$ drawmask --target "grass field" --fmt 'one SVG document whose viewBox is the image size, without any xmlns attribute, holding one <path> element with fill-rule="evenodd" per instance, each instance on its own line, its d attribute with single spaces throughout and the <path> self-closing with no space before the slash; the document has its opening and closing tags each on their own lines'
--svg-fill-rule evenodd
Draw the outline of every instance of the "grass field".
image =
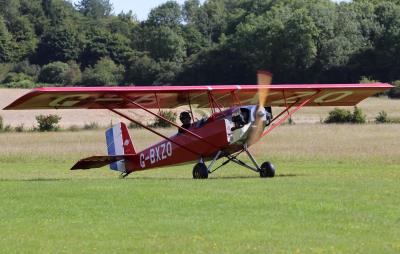
<svg viewBox="0 0 400 254">
<path fill-rule="evenodd" d="M 278 176 L 273 179 L 260 179 L 255 173 L 230 165 L 219 171 L 208 180 L 196 181 L 191 179 L 191 165 L 137 173 L 124 180 L 119 180 L 115 174 L 106 169 L 72 172 L 67 169 L 79 158 L 105 152 L 103 131 L 20 134 L 14 133 L 0 134 L 0 252 L 5 253 L 228 253 L 400 253 L 400 125 L 339 125 L 299 124 L 278 128 L 262 143 L 256 145 L 252 150 L 260 162 L 264 159 L 271 160 L 277 168 Z M 132 135 L 137 146 L 142 147 L 157 139 L 141 130 L 134 130 Z"/>
</svg>

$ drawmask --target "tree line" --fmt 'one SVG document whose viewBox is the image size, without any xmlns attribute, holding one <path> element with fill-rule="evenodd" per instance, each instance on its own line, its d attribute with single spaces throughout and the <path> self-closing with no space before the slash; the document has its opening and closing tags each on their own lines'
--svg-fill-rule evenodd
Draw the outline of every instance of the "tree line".
<svg viewBox="0 0 400 254">
<path fill-rule="evenodd" d="M 169 1 L 153 9 L 146 20 L 140 22 L 131 11 L 115 14 L 110 0 L 80 0 L 77 4 L 64 0 L 0 0 L 0 84 L 10 87 L 31 87 L 37 85 L 81 85 L 85 86 L 183 84 L 254 84 L 256 71 L 262 69 L 270 70 L 274 75 L 274 83 L 321 83 L 358 82 L 362 77 L 387 82 L 400 80 L 400 0 L 357 0 L 339 3 L 327 0 L 208 0 L 201 4 L 199 0 L 187 0 L 181 5 L 174 1 Z"/>
</svg>

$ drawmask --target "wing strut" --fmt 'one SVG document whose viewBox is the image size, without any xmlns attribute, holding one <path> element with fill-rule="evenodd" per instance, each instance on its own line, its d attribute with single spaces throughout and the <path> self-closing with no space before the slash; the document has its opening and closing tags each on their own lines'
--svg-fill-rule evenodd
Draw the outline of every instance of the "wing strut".
<svg viewBox="0 0 400 254">
<path fill-rule="evenodd" d="M 122 98 L 128 102 L 143 110 L 148 113 L 169 123 L 174 126 L 184 131 L 190 135 L 211 146 L 215 148 L 220 149 L 220 147 L 206 140 L 202 137 L 187 129 L 180 126 L 166 118 L 151 111 L 139 104 L 132 100 L 128 97 L 124 95 L 121 95 Z"/>
<path fill-rule="evenodd" d="M 128 120 L 133 122 L 140 126 L 157 135 L 173 143 L 178 146 L 196 155 L 201 156 L 199 153 L 185 146 L 180 144 L 164 135 L 154 130 L 135 120 L 112 108 L 102 105 L 105 108 L 122 117 L 127 119 Z"/>
<path fill-rule="evenodd" d="M 277 123 L 273 124 L 266 130 L 263 133 L 260 137 L 259 139 L 260 139 L 268 134 L 277 127 L 281 125 L 283 123 L 290 117 L 299 110 L 306 105 L 311 101 L 315 99 L 316 97 L 320 95 L 322 91 L 319 91 L 307 99 L 302 102 L 302 103 L 292 110 L 290 111 L 291 108 L 299 102 L 299 100 L 294 103 L 290 105 L 287 105 L 286 99 L 286 96 L 285 99 L 286 109 L 280 113 L 277 117 L 276 117 L 270 122 L 274 122 L 279 118 L 286 112 L 287 112 L 287 115 L 286 115 L 280 119 L 279 119 Z"/>
</svg>

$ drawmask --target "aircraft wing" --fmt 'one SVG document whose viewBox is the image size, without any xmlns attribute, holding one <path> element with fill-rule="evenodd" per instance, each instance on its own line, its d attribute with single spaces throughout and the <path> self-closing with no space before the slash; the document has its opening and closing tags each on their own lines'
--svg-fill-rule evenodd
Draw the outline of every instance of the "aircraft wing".
<svg viewBox="0 0 400 254">
<path fill-rule="evenodd" d="M 106 108 L 121 109 L 134 109 L 138 107 L 128 102 L 127 99 L 147 108 L 174 108 L 190 104 L 195 107 L 206 108 L 210 107 L 209 103 L 210 95 L 220 107 L 228 107 L 239 104 L 243 105 L 258 104 L 260 85 L 212 85 L 210 86 L 153 86 L 141 87 L 137 86 L 127 87 L 74 87 L 52 88 L 36 88 L 7 106 L 4 110 L 49 109 L 102 109 Z M 368 97 L 391 88 L 392 85 L 381 83 L 373 84 L 298 84 L 261 86 L 269 91 L 266 102 L 266 106 L 282 106 L 294 104 L 298 104 L 315 94 L 319 94 L 305 106 L 353 106 Z"/>
</svg>

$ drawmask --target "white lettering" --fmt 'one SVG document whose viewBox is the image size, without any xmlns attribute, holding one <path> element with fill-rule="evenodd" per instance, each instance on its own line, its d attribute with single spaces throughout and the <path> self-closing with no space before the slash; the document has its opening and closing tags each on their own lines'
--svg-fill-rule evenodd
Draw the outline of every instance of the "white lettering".
<svg viewBox="0 0 400 254">
<path fill-rule="evenodd" d="M 167 158 L 166 152 L 165 149 L 166 147 L 164 142 L 161 146 L 162 152 L 162 158 L 163 160 Z"/>
<path fill-rule="evenodd" d="M 152 147 L 150 150 L 150 160 L 151 164 L 154 164 L 156 161 L 155 155 L 155 151 Z"/>
<path fill-rule="evenodd" d="M 170 141 L 169 143 L 168 141 L 167 146 L 166 148 L 168 157 L 171 157 L 172 155 L 172 145 Z"/>
<path fill-rule="evenodd" d="M 143 153 L 141 153 L 140 156 L 140 166 L 143 168 L 145 168 L 146 164 L 145 166 L 145 157 Z"/>
<path fill-rule="evenodd" d="M 160 147 L 158 145 L 155 149 L 156 155 L 156 159 L 157 163 L 159 161 L 161 161 L 160 153 L 159 149 L 160 151 Z"/>
</svg>

